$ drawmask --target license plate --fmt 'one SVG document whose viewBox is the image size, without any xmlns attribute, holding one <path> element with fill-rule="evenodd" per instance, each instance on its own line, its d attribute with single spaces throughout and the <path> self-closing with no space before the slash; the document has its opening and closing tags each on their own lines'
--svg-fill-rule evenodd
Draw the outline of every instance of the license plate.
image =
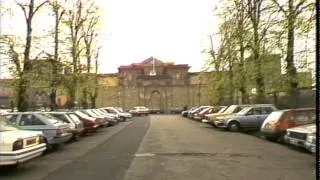
<svg viewBox="0 0 320 180">
<path fill-rule="evenodd" d="M 26 142 L 27 145 L 35 144 L 36 143 L 36 139 L 34 138 L 32 139 L 28 139 Z"/>
</svg>

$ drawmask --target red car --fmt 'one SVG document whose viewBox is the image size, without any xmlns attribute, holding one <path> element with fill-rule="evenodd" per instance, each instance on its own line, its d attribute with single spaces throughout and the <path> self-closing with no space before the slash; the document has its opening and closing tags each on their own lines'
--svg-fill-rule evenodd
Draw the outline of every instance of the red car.
<svg viewBox="0 0 320 180">
<path fill-rule="evenodd" d="M 92 133 L 97 131 L 97 130 L 100 126 L 100 125 L 96 120 L 95 118 L 90 117 L 85 114 L 78 111 L 75 112 L 75 113 L 81 121 L 83 124 L 84 129 L 83 134 L 84 135 L 88 133 Z"/>
</svg>

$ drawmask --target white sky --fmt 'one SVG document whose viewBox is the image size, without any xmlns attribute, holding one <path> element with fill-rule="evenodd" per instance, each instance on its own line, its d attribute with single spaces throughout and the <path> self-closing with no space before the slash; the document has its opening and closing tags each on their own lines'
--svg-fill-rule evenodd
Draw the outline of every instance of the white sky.
<svg viewBox="0 0 320 180">
<path fill-rule="evenodd" d="M 107 72 L 116 72 L 119 65 L 125 65 L 134 62 L 139 62 L 151 56 L 153 56 L 161 60 L 168 61 L 172 61 L 178 63 L 186 63 L 192 66 L 191 71 L 199 71 L 203 64 L 203 58 L 201 52 L 204 47 L 201 47 L 203 39 L 208 37 L 210 31 L 209 26 L 210 13 L 212 12 L 214 1 L 206 0 L 114 0 L 109 0 L 105 1 L 101 0 L 104 4 L 106 15 L 106 29 L 111 35 L 105 42 L 102 56 L 104 60 L 103 65 Z"/>
<path fill-rule="evenodd" d="M 103 44 L 99 58 L 100 63 L 99 70 L 102 73 L 113 73 L 118 71 L 117 66 L 140 62 L 152 56 L 161 60 L 188 64 L 192 66 L 191 71 L 200 71 L 204 63 L 205 56 L 200 52 L 205 48 L 203 43 L 204 39 L 208 38 L 208 34 L 214 32 L 217 28 L 218 22 L 212 14 L 213 9 L 216 1 L 212 0 L 96 0 L 103 9 L 104 26 L 103 31 L 104 36 L 101 40 Z M 17 35 L 25 36 L 25 23 L 21 9 L 15 4 L 13 0 L 5 0 L 6 4 L 11 2 L 12 11 L 16 15 L 9 20 L 1 22 L 1 30 L 3 34 L 14 32 Z M 44 27 L 53 27 L 54 20 L 48 17 L 46 10 L 34 16 L 33 32 L 38 34 L 43 32 Z"/>
<path fill-rule="evenodd" d="M 216 0 L 96 0 L 104 12 L 103 16 L 104 26 L 102 30 L 103 36 L 101 39 L 103 46 L 100 53 L 99 60 L 100 64 L 99 69 L 99 73 L 114 73 L 118 71 L 117 66 L 140 62 L 151 56 L 166 61 L 188 64 L 193 67 L 189 71 L 200 71 L 208 56 L 201 51 L 210 48 L 209 35 L 218 31 L 219 21 L 213 14 L 213 9 L 220 1 Z M 1 22 L 1 34 L 13 33 L 24 38 L 26 27 L 21 9 L 16 5 L 14 0 L 0 0 L 3 2 L 10 4 L 11 10 L 16 15 L 8 19 L 2 17 Z M 33 33 L 37 35 L 45 32 L 44 30 L 52 28 L 54 24 L 54 19 L 48 15 L 49 10 L 43 10 L 34 16 Z M 53 50 L 51 46 L 49 50 Z"/>
</svg>

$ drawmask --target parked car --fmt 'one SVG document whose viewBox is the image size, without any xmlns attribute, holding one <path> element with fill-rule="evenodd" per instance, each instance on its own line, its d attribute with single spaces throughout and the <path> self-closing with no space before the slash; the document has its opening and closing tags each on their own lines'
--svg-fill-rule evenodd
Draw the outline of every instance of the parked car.
<svg viewBox="0 0 320 180">
<path fill-rule="evenodd" d="M 277 109 L 274 105 L 270 104 L 271 105 L 254 105 L 251 107 L 246 107 L 239 112 L 235 115 L 226 116 L 222 116 L 215 118 L 218 120 L 214 121 L 215 126 L 222 128 L 224 128 L 230 131 L 249 130 L 260 130 L 261 126 L 268 115 L 274 111 L 278 110 Z"/>
<path fill-rule="evenodd" d="M 111 125 L 106 117 L 101 115 L 98 115 L 91 110 L 87 109 L 80 109 L 82 110 L 78 110 L 81 112 L 92 118 L 94 118 L 96 122 L 100 124 L 100 127 L 106 127 Z"/>
<path fill-rule="evenodd" d="M 121 109 L 113 107 L 102 107 L 104 108 L 99 108 L 107 112 L 108 113 L 115 114 L 119 116 L 122 122 L 123 121 L 127 121 L 125 120 L 130 119 L 132 118 L 132 114 L 129 113 L 124 111 Z"/>
<path fill-rule="evenodd" d="M 210 107 L 204 108 L 204 109 L 198 112 L 193 115 L 193 119 L 200 120 L 204 119 L 205 115 L 208 114 L 220 112 L 218 111 L 224 107 L 222 106 L 212 106 Z"/>
<path fill-rule="evenodd" d="M 227 108 L 228 110 L 228 106 L 225 106 L 221 108 L 218 112 L 214 113 L 208 113 L 203 115 L 202 122 L 205 123 L 209 123 L 209 117 L 214 114 L 219 114 L 223 113 Z"/>
<path fill-rule="evenodd" d="M 104 112 L 104 111 L 97 109 L 90 109 L 90 111 L 91 111 L 100 117 L 103 117 L 107 122 L 108 120 L 109 126 L 117 125 L 116 124 L 120 121 L 120 117 L 118 115 Z"/>
<path fill-rule="evenodd" d="M 196 113 L 198 113 L 203 110 L 209 107 L 213 107 L 211 106 L 209 106 L 205 105 L 207 106 L 202 106 L 198 107 L 193 110 L 188 112 L 188 118 L 194 119 L 193 118 Z"/>
<path fill-rule="evenodd" d="M 188 110 L 182 111 L 181 114 L 183 117 L 187 117 L 189 112 L 190 111 L 191 111 L 197 108 L 198 107 L 193 107 Z"/>
<path fill-rule="evenodd" d="M 41 131 L 43 132 L 47 146 L 47 148 L 51 148 L 56 147 L 62 143 L 66 142 L 70 140 L 72 136 L 72 133 L 70 133 L 70 128 L 69 124 L 65 123 L 62 121 L 48 114 L 41 112 L 19 112 L 15 113 L 10 113 L 5 115 L 7 119 L 7 122 L 24 130 Z"/>
<path fill-rule="evenodd" d="M 21 130 L 13 125 L 6 122 L 3 117 L 0 117 L 0 166 L 11 166 L 16 167 L 20 164 L 37 157 L 42 155 L 46 148 L 45 138 L 42 132 L 36 131 L 31 131 Z"/>
<path fill-rule="evenodd" d="M 310 124 L 306 125 L 300 126 L 293 128 L 291 128 L 287 129 L 286 134 L 284 138 L 286 143 L 296 146 L 305 148 L 311 152 L 315 154 L 316 148 L 316 124 Z"/>
<path fill-rule="evenodd" d="M 83 125 L 84 129 L 83 135 L 87 134 L 88 133 L 92 133 L 96 132 L 99 127 L 100 127 L 100 123 L 96 121 L 96 118 L 93 118 L 84 113 L 83 113 L 79 111 L 75 111 L 74 114 L 79 118 Z"/>
<path fill-rule="evenodd" d="M 218 120 L 217 117 L 229 117 L 234 115 L 239 112 L 244 108 L 246 107 L 250 107 L 253 105 L 251 104 L 246 104 L 244 105 L 233 105 L 229 106 L 226 110 L 221 113 L 219 113 L 209 114 L 205 116 L 209 122 L 208 123 L 212 125 L 214 127 L 216 127 L 214 123 L 214 121 Z"/>
<path fill-rule="evenodd" d="M 302 108 L 298 109 L 293 109 L 281 110 L 273 112 L 267 117 L 263 124 L 261 128 L 261 133 L 267 140 L 274 141 L 279 141 L 284 142 L 284 138 L 287 129 L 304 125 L 315 123 L 316 117 L 315 108 Z"/>
<path fill-rule="evenodd" d="M 150 110 L 147 108 L 143 106 L 135 106 L 137 107 L 132 107 L 134 108 L 128 111 L 133 115 L 139 115 L 137 116 L 144 115 L 148 115 L 150 114 Z"/>
<path fill-rule="evenodd" d="M 70 132 L 71 132 L 73 136 L 72 137 L 73 140 L 78 140 L 80 135 L 82 135 L 84 131 L 83 123 L 81 121 L 74 113 L 70 112 L 44 112 L 51 115 L 69 124 L 70 126 Z"/>
<path fill-rule="evenodd" d="M 315 148 L 317 148 L 316 143 L 317 137 L 316 133 L 311 133 L 310 135 L 309 133 L 307 139 L 305 143 L 305 147 L 308 151 L 309 150 L 315 157 L 317 149 Z"/>
</svg>

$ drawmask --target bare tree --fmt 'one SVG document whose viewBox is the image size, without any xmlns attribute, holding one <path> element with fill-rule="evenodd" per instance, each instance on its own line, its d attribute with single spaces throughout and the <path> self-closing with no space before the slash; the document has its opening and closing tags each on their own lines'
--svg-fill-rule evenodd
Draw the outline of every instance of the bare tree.
<svg viewBox="0 0 320 180">
<path fill-rule="evenodd" d="M 60 29 L 59 31 L 60 25 L 60 23 L 65 12 L 65 11 L 58 1 L 59 0 L 54 0 L 50 2 L 50 5 L 54 14 L 55 21 L 54 36 L 54 58 L 49 58 L 50 60 L 51 65 L 52 69 L 51 76 L 52 74 L 50 81 L 51 81 L 49 86 L 51 90 L 50 95 L 50 109 L 53 110 L 55 109 L 57 105 L 56 102 L 56 95 L 57 87 L 59 83 L 57 77 L 58 73 L 59 53 L 59 35 Z"/>
<path fill-rule="evenodd" d="M 89 93 L 91 104 L 94 108 L 96 103 L 95 102 L 97 97 L 96 86 L 99 84 L 95 83 L 95 82 L 97 78 L 96 76 L 98 68 L 97 60 L 98 56 L 98 51 L 96 46 L 97 44 L 97 36 L 98 38 L 97 30 L 97 26 L 99 22 L 99 18 L 101 18 L 96 14 L 98 8 L 96 7 L 94 3 L 91 3 L 86 11 L 86 18 L 87 20 L 84 26 L 82 26 L 82 34 L 84 42 L 85 47 L 85 51 L 87 70 L 87 78 L 91 76 L 92 61 L 92 57 L 94 53 L 97 53 L 96 56 L 95 71 L 93 77 L 94 85 L 93 83 L 94 89 L 90 91 L 90 85 L 91 87 L 92 83 L 86 83 L 83 89 L 82 90 L 82 95 L 83 103 L 86 107 L 87 105 L 87 97 L 88 93 Z"/>
<path fill-rule="evenodd" d="M 71 82 L 65 86 L 68 88 L 68 93 L 70 97 L 68 104 L 69 108 L 73 108 L 75 104 L 74 104 L 76 100 L 76 91 L 78 83 L 78 77 L 81 72 L 80 59 L 81 53 L 83 49 L 81 46 L 81 41 L 83 37 L 81 33 L 81 29 L 83 25 L 86 20 L 85 15 L 83 4 L 81 0 L 77 0 L 75 3 L 75 7 L 67 12 L 67 19 L 65 23 L 68 27 L 70 31 L 70 46 L 73 70 L 73 72 L 71 75 Z"/>
<path fill-rule="evenodd" d="M 32 38 L 32 22 L 34 15 L 38 12 L 40 8 L 44 6 L 48 1 L 42 1 L 40 4 L 36 5 L 33 0 L 29 0 L 29 2 L 27 3 L 23 3 L 16 1 L 16 3 L 22 10 L 24 14 L 26 24 L 27 28 L 26 33 L 26 40 L 24 49 L 23 66 L 19 68 L 21 70 L 17 87 L 17 100 L 16 98 L 17 103 L 17 107 L 19 111 L 26 111 L 28 108 L 28 104 L 26 96 L 27 96 L 27 90 L 29 86 L 27 75 L 27 74 L 31 69 L 30 54 Z"/>
</svg>

